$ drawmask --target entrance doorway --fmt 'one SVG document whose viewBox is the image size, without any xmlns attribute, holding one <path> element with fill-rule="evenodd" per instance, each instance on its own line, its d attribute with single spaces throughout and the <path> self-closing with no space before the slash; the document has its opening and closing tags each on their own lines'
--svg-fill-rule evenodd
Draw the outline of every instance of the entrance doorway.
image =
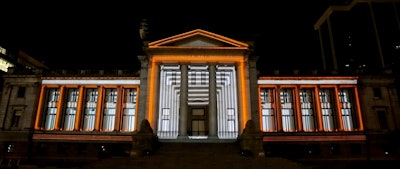
<svg viewBox="0 0 400 169">
<path fill-rule="evenodd" d="M 208 122 L 207 113 L 208 115 L 207 107 L 191 107 L 189 108 L 188 125 L 188 135 L 191 136 L 195 137 L 198 136 L 207 136 L 208 134 Z"/>
</svg>

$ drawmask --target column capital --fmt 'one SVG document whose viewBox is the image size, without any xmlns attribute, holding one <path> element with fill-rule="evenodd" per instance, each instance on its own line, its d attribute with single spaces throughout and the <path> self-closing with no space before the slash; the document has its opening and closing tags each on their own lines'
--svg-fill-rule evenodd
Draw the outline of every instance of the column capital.
<svg viewBox="0 0 400 169">
<path fill-rule="evenodd" d="M 213 62 L 212 63 L 208 63 L 208 69 L 209 71 L 212 70 L 215 72 L 216 67 L 217 63 Z"/>
<path fill-rule="evenodd" d="M 190 65 L 190 62 L 179 62 L 180 65 Z"/>
</svg>

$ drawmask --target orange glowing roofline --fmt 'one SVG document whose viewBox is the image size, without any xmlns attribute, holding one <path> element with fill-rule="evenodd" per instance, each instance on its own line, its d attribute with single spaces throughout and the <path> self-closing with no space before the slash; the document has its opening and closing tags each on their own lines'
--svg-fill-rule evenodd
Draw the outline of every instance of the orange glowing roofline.
<svg viewBox="0 0 400 169">
<path fill-rule="evenodd" d="M 247 49 L 248 46 L 250 46 L 246 43 L 241 42 L 227 37 L 223 36 L 207 31 L 200 29 L 196 29 L 191 31 L 173 36 L 163 39 L 149 43 L 149 48 L 152 48 L 158 46 L 163 46 L 167 44 L 171 43 L 184 39 L 199 35 L 202 36 L 217 40 L 231 45 L 235 47 L 244 47 Z"/>
<path fill-rule="evenodd" d="M 154 56 L 152 59 L 153 62 L 196 62 L 203 62 L 201 63 L 210 62 L 225 62 L 223 63 L 230 62 L 237 62 L 235 63 L 242 62 L 244 60 L 242 56 L 231 56 L 227 57 L 221 56 L 212 56 L 214 57 L 206 56 L 179 56 L 173 55 L 175 56 L 162 55 L 164 56 Z"/>
</svg>

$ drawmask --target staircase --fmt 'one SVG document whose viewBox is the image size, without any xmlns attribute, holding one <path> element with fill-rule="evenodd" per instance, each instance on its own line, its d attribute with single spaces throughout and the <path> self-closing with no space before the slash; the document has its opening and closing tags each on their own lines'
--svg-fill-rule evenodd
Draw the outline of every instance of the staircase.
<svg viewBox="0 0 400 169">
<path fill-rule="evenodd" d="M 182 169 L 211 169 L 218 168 L 223 169 L 227 168 L 232 169 L 242 169 L 246 168 L 253 169 L 294 169 L 311 168 L 286 159 L 274 157 L 262 157 L 242 156 L 239 147 L 238 143 L 193 143 L 161 142 L 157 151 L 150 155 L 139 157 L 118 157 L 102 159 L 94 163 L 79 167 L 79 169 L 105 168 L 122 169 Z"/>
</svg>

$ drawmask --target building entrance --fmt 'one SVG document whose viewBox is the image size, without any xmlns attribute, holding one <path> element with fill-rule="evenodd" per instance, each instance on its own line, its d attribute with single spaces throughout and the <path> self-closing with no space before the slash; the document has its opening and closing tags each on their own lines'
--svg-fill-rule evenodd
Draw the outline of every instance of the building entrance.
<svg viewBox="0 0 400 169">
<path fill-rule="evenodd" d="M 235 65 L 217 65 L 199 64 L 187 65 L 162 64 L 160 66 L 158 102 L 158 121 L 157 134 L 160 139 L 176 139 L 179 134 L 193 138 L 205 139 L 209 136 L 217 136 L 224 139 L 233 139 L 237 138 L 239 130 L 238 117 L 239 119 L 238 108 L 238 86 L 236 69 Z M 181 109 L 185 113 L 180 113 Z M 211 105 L 213 108 L 211 112 Z"/>
<path fill-rule="evenodd" d="M 208 120 L 207 113 L 208 115 L 207 107 L 191 107 L 189 108 L 188 125 L 188 135 L 191 136 L 195 137 L 198 136 L 207 136 L 208 134 Z"/>
</svg>

